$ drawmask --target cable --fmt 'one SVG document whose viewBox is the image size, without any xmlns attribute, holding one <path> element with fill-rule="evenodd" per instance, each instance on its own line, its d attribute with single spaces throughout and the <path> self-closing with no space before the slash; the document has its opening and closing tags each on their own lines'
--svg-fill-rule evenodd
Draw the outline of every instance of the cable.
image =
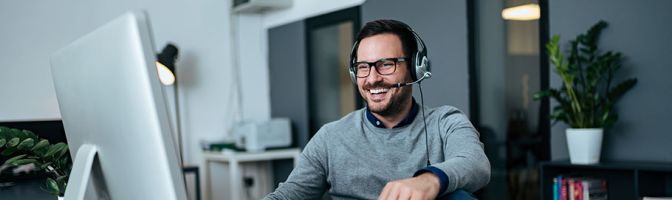
<svg viewBox="0 0 672 200">
<path fill-rule="evenodd" d="M 240 74 L 240 53 L 238 48 L 240 47 L 238 30 L 240 29 L 239 24 L 239 19 L 240 19 L 238 14 L 231 14 L 229 19 L 230 35 L 230 46 L 233 51 L 231 52 L 233 68 L 233 77 L 231 87 L 234 94 L 230 97 L 232 101 L 235 101 L 233 108 L 233 119 L 230 126 L 231 127 L 242 120 L 242 92 Z"/>
<path fill-rule="evenodd" d="M 422 90 L 421 83 L 418 83 L 419 91 L 420 91 L 421 103 L 421 107 L 423 118 L 424 127 L 425 135 L 426 154 L 427 158 L 427 166 L 431 165 L 430 159 L 430 155 L 428 145 L 428 134 L 425 114 L 424 109 L 424 99 Z"/>
</svg>

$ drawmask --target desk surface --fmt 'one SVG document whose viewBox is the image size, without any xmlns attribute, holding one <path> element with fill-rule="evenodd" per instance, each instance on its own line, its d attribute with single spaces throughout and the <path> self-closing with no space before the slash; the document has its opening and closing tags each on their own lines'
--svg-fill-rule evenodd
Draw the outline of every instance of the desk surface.
<svg viewBox="0 0 672 200">
<path fill-rule="evenodd" d="M 27 199 L 34 200 L 43 200 L 41 199 L 50 200 L 56 200 L 56 197 L 43 190 L 45 183 L 45 179 L 33 179 L 29 180 L 24 180 L 13 182 L 13 186 L 0 187 L 0 199 L 5 200 L 23 200 Z"/>
<path fill-rule="evenodd" d="M 205 151 L 203 155 L 206 160 L 215 161 L 222 161 L 235 160 L 239 162 L 252 161 L 268 160 L 281 159 L 286 159 L 295 158 L 299 156 L 301 152 L 299 148 L 290 148 L 288 149 L 284 149 L 270 150 L 258 152 L 248 152 L 218 151 Z"/>
</svg>

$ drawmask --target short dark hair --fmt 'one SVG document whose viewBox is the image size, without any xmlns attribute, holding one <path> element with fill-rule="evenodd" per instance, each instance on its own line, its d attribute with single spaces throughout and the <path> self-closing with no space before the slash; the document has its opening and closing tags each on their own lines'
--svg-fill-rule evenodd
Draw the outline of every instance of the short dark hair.
<svg viewBox="0 0 672 200">
<path fill-rule="evenodd" d="M 406 24 L 400 21 L 386 19 L 382 19 L 368 22 L 365 25 L 360 31 L 357 36 L 356 40 L 358 46 L 361 40 L 368 37 L 376 35 L 388 33 L 396 35 L 400 39 L 402 47 L 403 53 L 410 59 L 413 59 L 415 53 L 416 53 L 418 48 L 416 39 L 410 27 Z M 357 52 L 353 52 L 355 54 L 355 58 Z M 414 63 L 412 61 L 407 63 Z"/>
</svg>

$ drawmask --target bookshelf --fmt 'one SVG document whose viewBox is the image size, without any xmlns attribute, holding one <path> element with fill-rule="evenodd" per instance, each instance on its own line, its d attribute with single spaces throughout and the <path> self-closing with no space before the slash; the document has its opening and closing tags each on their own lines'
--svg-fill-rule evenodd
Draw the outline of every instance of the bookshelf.
<svg viewBox="0 0 672 200">
<path fill-rule="evenodd" d="M 607 181 L 607 192 L 609 199 L 641 199 L 645 196 L 672 196 L 672 163 L 632 162 L 602 162 L 598 164 L 588 165 L 574 165 L 567 161 L 551 161 L 540 163 L 540 190 L 541 199 L 546 200 L 553 200 L 553 178 L 559 175 L 568 176 L 583 176 L 599 178 L 603 179 Z"/>
</svg>

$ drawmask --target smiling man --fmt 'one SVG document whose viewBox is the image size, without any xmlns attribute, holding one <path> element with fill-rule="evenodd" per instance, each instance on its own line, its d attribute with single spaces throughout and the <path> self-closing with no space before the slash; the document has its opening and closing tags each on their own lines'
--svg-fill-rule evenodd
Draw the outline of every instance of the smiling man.
<svg viewBox="0 0 672 200">
<path fill-rule="evenodd" d="M 477 132 L 464 114 L 454 107 L 446 106 L 435 108 L 426 108 L 417 104 L 412 95 L 412 89 L 410 82 L 420 81 L 426 77 L 415 72 L 425 69 L 415 64 L 416 55 L 426 54 L 425 46 L 407 24 L 393 20 L 378 20 L 367 23 L 358 34 L 351 58 L 350 75 L 367 104 L 365 108 L 355 111 L 336 121 L 324 125 L 307 144 L 299 159 L 298 164 L 284 183 L 280 184 L 276 191 L 268 195 L 265 199 L 321 199 L 325 191 L 333 199 L 472 199 L 470 192 L 478 190 L 489 182 L 490 168 Z M 418 51 L 418 41 L 422 45 L 422 49 Z"/>
</svg>

